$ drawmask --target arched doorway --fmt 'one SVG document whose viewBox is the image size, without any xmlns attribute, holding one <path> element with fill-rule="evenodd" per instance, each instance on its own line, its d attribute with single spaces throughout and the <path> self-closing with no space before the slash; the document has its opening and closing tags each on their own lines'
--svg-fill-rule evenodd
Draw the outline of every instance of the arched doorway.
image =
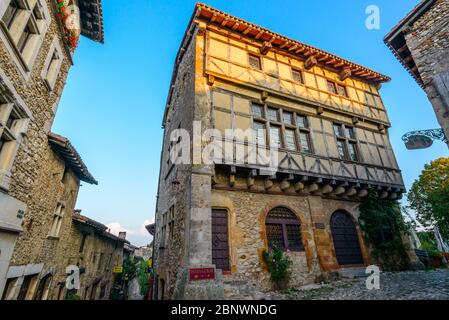
<svg viewBox="0 0 449 320">
<path fill-rule="evenodd" d="M 331 218 L 331 232 L 337 260 L 339 265 L 359 265 L 364 263 L 361 251 L 356 227 L 354 222 L 347 212 L 341 210 L 334 212 Z"/>
<path fill-rule="evenodd" d="M 266 218 L 265 224 L 266 228 L 267 242 L 269 248 L 277 248 L 283 251 L 303 251 L 304 249 L 301 234 L 301 227 L 300 222 L 294 213 L 286 207 L 276 207 L 269 212 Z"/>
</svg>

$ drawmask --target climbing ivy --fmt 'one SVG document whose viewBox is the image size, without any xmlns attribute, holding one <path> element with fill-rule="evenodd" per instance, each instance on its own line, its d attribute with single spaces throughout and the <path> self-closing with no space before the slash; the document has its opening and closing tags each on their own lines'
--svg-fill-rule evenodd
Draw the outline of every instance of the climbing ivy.
<svg viewBox="0 0 449 320">
<path fill-rule="evenodd" d="M 270 273 L 271 279 L 275 285 L 275 289 L 283 289 L 286 287 L 288 280 L 290 276 L 290 268 L 292 264 L 291 260 L 284 252 L 277 248 L 273 248 L 273 250 L 267 251 L 263 251 L 262 255 L 265 262 Z"/>
<path fill-rule="evenodd" d="M 372 247 L 372 255 L 383 268 L 385 270 L 394 271 L 406 269 L 408 265 L 408 261 L 406 252 L 407 248 L 402 239 L 402 235 L 407 232 L 407 228 L 402 216 L 400 206 L 397 201 L 380 200 L 376 191 L 370 189 L 367 197 L 361 203 L 359 209 L 360 211 L 359 222 L 364 234 L 365 239 Z"/>
</svg>

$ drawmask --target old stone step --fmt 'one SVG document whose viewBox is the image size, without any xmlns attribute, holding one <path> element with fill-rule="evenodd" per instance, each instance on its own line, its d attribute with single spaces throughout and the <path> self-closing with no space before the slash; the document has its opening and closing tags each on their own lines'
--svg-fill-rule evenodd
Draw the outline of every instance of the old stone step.
<svg viewBox="0 0 449 320">
<path fill-rule="evenodd" d="M 365 267 L 350 267 L 346 268 L 340 268 L 342 269 L 338 270 L 338 274 L 343 278 L 356 278 L 365 277 L 369 276 L 365 273 L 366 269 Z"/>
</svg>

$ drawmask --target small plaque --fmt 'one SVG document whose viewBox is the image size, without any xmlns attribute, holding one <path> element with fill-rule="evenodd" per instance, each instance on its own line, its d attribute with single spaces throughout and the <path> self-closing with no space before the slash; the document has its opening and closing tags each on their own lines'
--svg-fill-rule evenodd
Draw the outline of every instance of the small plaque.
<svg viewBox="0 0 449 320">
<path fill-rule="evenodd" d="M 315 228 L 318 229 L 325 229 L 325 227 L 324 223 L 315 223 Z"/>
<path fill-rule="evenodd" d="M 195 268 L 189 270 L 189 279 L 190 281 L 201 280 L 211 280 L 215 279 L 215 269 L 213 268 Z"/>
</svg>

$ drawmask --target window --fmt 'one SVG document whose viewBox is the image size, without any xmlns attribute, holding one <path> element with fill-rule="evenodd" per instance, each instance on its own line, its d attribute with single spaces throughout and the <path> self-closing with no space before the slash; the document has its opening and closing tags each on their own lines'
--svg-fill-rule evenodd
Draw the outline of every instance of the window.
<svg viewBox="0 0 449 320">
<path fill-rule="evenodd" d="M 337 94 L 345 97 L 348 97 L 346 89 L 346 87 L 339 84 L 336 84 L 337 90 Z"/>
<path fill-rule="evenodd" d="M 58 203 L 54 214 L 49 236 L 57 238 L 59 235 L 62 224 L 65 208 L 63 204 L 59 203 Z"/>
<path fill-rule="evenodd" d="M 300 151 L 304 153 L 310 153 L 312 152 L 310 139 L 310 130 L 308 127 L 308 122 L 306 117 L 302 115 L 297 115 L 296 119 L 299 132 Z"/>
<path fill-rule="evenodd" d="M 169 235 L 168 237 L 170 242 L 170 244 L 173 239 L 174 235 L 174 223 L 175 219 L 174 214 L 174 205 L 172 205 L 169 210 L 168 215 L 168 229 Z"/>
<path fill-rule="evenodd" d="M 286 148 L 293 151 L 297 150 L 295 139 L 295 131 L 291 129 L 286 129 L 285 132 L 285 136 Z"/>
<path fill-rule="evenodd" d="M 252 103 L 252 114 L 253 118 L 252 127 L 254 134 L 254 139 L 258 145 L 266 145 L 267 139 L 266 130 L 269 134 L 269 142 L 270 146 L 278 148 L 284 148 L 291 151 L 299 151 L 305 153 L 312 153 L 309 124 L 308 126 L 307 116 L 297 114 L 297 113 L 263 105 Z"/>
<path fill-rule="evenodd" d="M 337 93 L 335 83 L 330 81 L 327 81 L 327 87 L 329 92 L 335 94 Z"/>
<path fill-rule="evenodd" d="M 166 237 L 167 217 L 167 212 L 164 212 L 162 215 L 161 219 L 162 219 L 161 229 L 160 236 L 160 243 L 159 247 L 162 248 L 164 248 L 165 247 Z"/>
<path fill-rule="evenodd" d="M 252 113 L 253 117 L 258 118 L 263 118 L 264 116 L 264 109 L 262 105 L 254 104 L 252 104 Z"/>
<path fill-rule="evenodd" d="M 283 120 L 284 124 L 291 125 L 293 125 L 293 114 L 290 112 L 283 112 Z"/>
<path fill-rule="evenodd" d="M 252 54 L 249 54 L 249 66 L 253 68 L 261 70 L 261 62 L 260 57 L 257 56 Z"/>
<path fill-rule="evenodd" d="M 271 249 L 276 248 L 286 251 L 288 250 L 293 251 L 303 251 L 304 249 L 302 241 L 300 223 L 294 213 L 285 207 L 278 207 L 271 210 L 266 217 L 266 230 L 268 247 Z"/>
<path fill-rule="evenodd" d="M 254 121 L 253 124 L 253 130 L 255 137 L 254 136 L 257 145 L 261 145 L 262 146 L 266 145 L 266 133 L 265 124 L 261 122 Z"/>
<path fill-rule="evenodd" d="M 11 170 L 17 151 L 27 129 L 29 122 L 29 115 L 30 113 L 24 104 L 20 104 L 21 100 L 16 98 L 17 94 L 12 86 L 9 85 L 5 74 L 0 70 L 0 99 L 0 187 L 6 190 L 9 189 Z"/>
<path fill-rule="evenodd" d="M 3 42 L 8 43 L 7 47 L 11 54 L 18 59 L 19 64 L 24 75 L 27 75 L 31 69 L 47 30 L 50 24 L 51 20 L 46 1 L 42 0 L 8 0 L 8 6 L 4 7 L 0 7 L 0 18 L 1 16 L 0 30 Z"/>
<path fill-rule="evenodd" d="M 16 17 L 18 12 L 20 8 L 19 4 L 17 0 L 11 0 L 2 18 L 2 20 L 5 24 L 8 29 L 10 29 L 13 22 Z"/>
<path fill-rule="evenodd" d="M 278 109 L 270 108 L 268 108 L 268 118 L 270 121 L 279 122 L 279 113 Z"/>
<path fill-rule="evenodd" d="M 61 47 L 57 38 L 55 38 L 52 44 L 42 70 L 41 76 L 50 91 L 54 89 L 59 73 L 62 64 L 63 56 Z"/>
<path fill-rule="evenodd" d="M 295 82 L 303 84 L 304 83 L 302 73 L 301 71 L 294 69 L 292 69 L 292 77 Z"/>
<path fill-rule="evenodd" d="M 280 127 L 275 126 L 271 126 L 270 129 L 270 146 L 278 148 L 281 147 L 280 131 Z"/>
<path fill-rule="evenodd" d="M 339 84 L 331 81 L 327 80 L 327 87 L 329 92 L 333 94 L 337 94 L 344 97 L 348 97 L 347 91 L 345 86 Z"/>
<path fill-rule="evenodd" d="M 79 253 L 82 253 L 84 250 L 85 243 L 87 236 L 87 234 L 83 234 L 82 237 L 79 250 Z"/>
<path fill-rule="evenodd" d="M 337 149 L 340 159 L 345 160 L 358 161 L 359 159 L 357 149 L 357 141 L 355 135 L 354 128 L 349 126 L 334 123 L 333 126 L 337 142 Z"/>
</svg>

